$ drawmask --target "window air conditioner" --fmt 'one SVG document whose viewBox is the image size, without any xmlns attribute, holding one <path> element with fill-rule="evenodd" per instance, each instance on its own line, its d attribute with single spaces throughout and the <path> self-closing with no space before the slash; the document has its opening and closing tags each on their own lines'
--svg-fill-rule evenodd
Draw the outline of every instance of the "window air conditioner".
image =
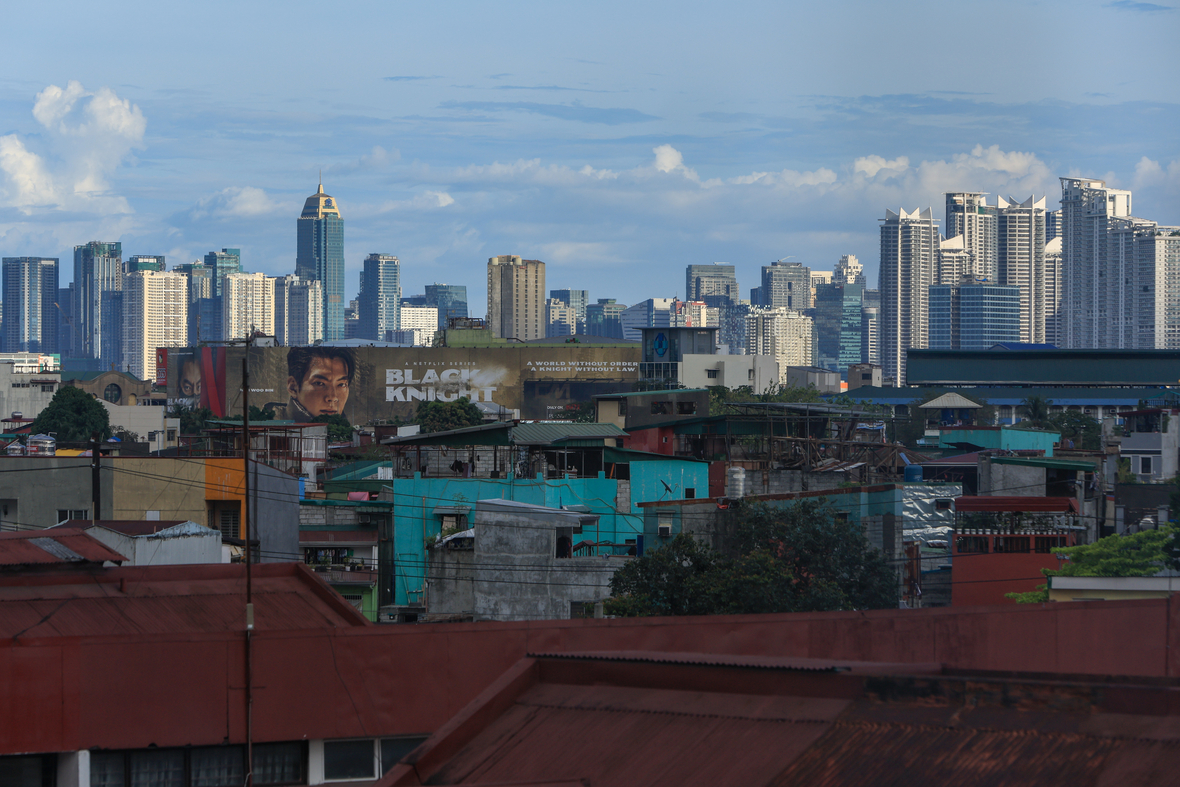
<svg viewBox="0 0 1180 787">
<path fill-rule="evenodd" d="M 660 524 L 657 529 L 659 537 L 663 538 L 667 538 L 671 537 L 672 533 L 672 526 L 669 524 Z"/>
</svg>

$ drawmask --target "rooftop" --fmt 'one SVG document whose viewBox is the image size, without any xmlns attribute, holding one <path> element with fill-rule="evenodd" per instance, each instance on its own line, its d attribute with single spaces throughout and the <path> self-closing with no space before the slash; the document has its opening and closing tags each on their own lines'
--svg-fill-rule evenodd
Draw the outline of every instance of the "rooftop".
<svg viewBox="0 0 1180 787">
<path fill-rule="evenodd" d="M 122 563 L 127 558 L 77 528 L 55 528 L 48 530 L 35 530 L 0 533 L 0 567 L 9 568 L 61 567 L 69 565 L 84 566 L 100 566 L 105 562 Z"/>
</svg>

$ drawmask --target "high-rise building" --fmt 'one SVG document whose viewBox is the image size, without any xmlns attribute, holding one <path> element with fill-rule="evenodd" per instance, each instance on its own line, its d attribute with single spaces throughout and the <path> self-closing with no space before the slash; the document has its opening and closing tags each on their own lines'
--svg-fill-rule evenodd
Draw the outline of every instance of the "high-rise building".
<svg viewBox="0 0 1180 787">
<path fill-rule="evenodd" d="M 1062 283 L 1062 274 L 1061 236 L 1058 236 L 1046 242 L 1044 260 L 1044 292 L 1045 333 L 1044 343 L 1059 346 L 1063 343 L 1061 321 Z"/>
<path fill-rule="evenodd" d="M 148 269 L 140 269 L 127 275 L 124 280 L 124 314 L 123 331 L 124 365 L 129 373 L 143 380 L 155 379 L 156 369 L 156 349 L 168 347 L 184 347 L 188 345 L 188 306 L 189 298 L 187 277 L 181 272 L 166 272 Z"/>
<path fill-rule="evenodd" d="M 1107 188 L 1104 181 L 1084 178 L 1061 178 L 1062 190 L 1059 232 L 1062 239 L 1062 279 L 1061 338 L 1066 348 L 1106 348 L 1118 346 L 1114 342 L 1122 327 L 1116 321 L 1117 304 L 1121 295 L 1120 283 L 1114 277 L 1108 254 L 1108 232 L 1114 219 L 1131 216 L 1131 191 Z"/>
<path fill-rule="evenodd" d="M 648 327 L 671 327 L 671 311 L 674 299 L 670 298 L 651 298 L 626 308 L 620 315 L 620 320 L 622 331 L 622 338 L 631 341 L 641 341 L 643 336 L 642 329 Z"/>
<path fill-rule="evenodd" d="M 708 306 L 704 301 L 681 301 L 674 299 L 669 309 L 669 327 L 719 327 L 718 308 Z"/>
<path fill-rule="evenodd" d="M 830 283 L 818 285 L 813 308 L 815 327 L 817 338 L 817 354 L 814 365 L 844 373 L 850 365 L 862 363 L 863 327 L 863 284 L 843 281 L 834 281 Z"/>
<path fill-rule="evenodd" d="M 1045 343 L 1045 197 L 1037 200 L 1030 196 L 1026 201 L 1018 202 L 997 197 L 996 240 L 998 275 L 994 283 L 1017 287 L 1020 294 L 1020 335 L 1015 341 L 1030 343 Z"/>
<path fill-rule="evenodd" d="M 120 366 L 122 359 L 122 305 L 123 271 L 121 242 L 92 242 L 74 247 L 74 305 L 72 311 L 74 327 L 73 356 L 80 358 L 97 359 L 108 365 Z"/>
<path fill-rule="evenodd" d="M 972 254 L 975 259 L 975 269 L 971 275 L 990 281 L 996 281 L 998 260 L 996 248 L 996 206 L 987 204 L 986 194 L 978 191 L 959 191 L 946 193 L 946 238 L 963 237 L 963 250 Z M 943 280 L 942 284 L 952 284 L 956 282 Z"/>
<path fill-rule="evenodd" d="M 400 333 L 413 332 L 413 344 L 420 346 L 431 346 L 437 331 L 438 321 L 438 311 L 436 306 L 402 306 Z M 389 335 L 396 332 L 392 330 L 381 338 L 389 339 Z"/>
<path fill-rule="evenodd" d="M 166 259 L 164 255 L 131 255 L 127 261 L 125 268 L 125 273 L 128 274 L 142 270 L 163 271 L 166 269 Z"/>
<path fill-rule="evenodd" d="M 172 271 L 186 276 L 188 303 L 188 334 L 190 342 L 194 344 L 221 340 L 221 316 L 220 301 L 213 300 L 213 269 L 207 267 L 200 261 L 175 265 Z"/>
<path fill-rule="evenodd" d="M 58 353 L 58 312 L 57 311 L 59 258 L 21 257 L 5 257 L 3 261 L 3 351 L 8 352 Z"/>
<path fill-rule="evenodd" d="M 1118 276 L 1118 301 L 1112 305 L 1118 331 L 1110 337 L 1113 347 L 1130 349 L 1180 349 L 1180 227 L 1161 226 L 1152 221 L 1128 217 L 1112 219 L 1110 226 L 1108 255 L 1113 274 Z"/>
<path fill-rule="evenodd" d="M 710 296 L 724 299 L 729 302 L 738 302 L 741 298 L 735 271 L 735 266 L 728 263 L 716 262 L 708 265 L 692 264 L 686 266 L 685 302 L 700 301 L 714 307 L 720 307 L 720 303 L 709 301 Z"/>
<path fill-rule="evenodd" d="M 72 282 L 66 287 L 62 287 L 58 289 L 55 305 L 57 314 L 57 349 L 64 357 L 73 353 L 74 341 L 74 328 L 73 309 L 75 305 L 74 291 L 76 286 Z"/>
<path fill-rule="evenodd" d="M 817 353 L 815 327 L 812 319 L 799 312 L 780 307 L 776 308 L 754 308 L 747 317 L 747 354 L 771 356 L 779 364 L 780 382 L 786 383 L 788 366 L 810 366 L 814 364 Z"/>
<path fill-rule="evenodd" d="M 835 267 L 833 275 L 833 281 L 843 283 L 866 285 L 862 266 L 855 255 L 843 255 Z"/>
<path fill-rule="evenodd" d="M 596 303 L 588 305 L 585 331 L 586 335 L 623 339 L 622 314 L 627 309 L 627 305 L 617 303 L 615 299 L 598 299 Z"/>
<path fill-rule="evenodd" d="M 769 308 L 783 308 L 800 311 L 811 307 L 812 283 L 810 269 L 801 263 L 779 260 L 768 266 L 762 266 L 761 287 L 751 289 L 751 305 Z"/>
<path fill-rule="evenodd" d="M 305 281 L 294 275 L 289 275 L 274 279 L 275 293 L 274 297 L 275 331 L 276 340 L 280 345 L 289 347 L 310 346 L 322 340 L 322 284 L 318 281 Z"/>
<path fill-rule="evenodd" d="M 400 275 L 400 263 L 397 257 L 383 254 L 371 253 L 364 260 L 361 276 L 361 291 L 358 296 L 359 338 L 375 340 L 382 340 L 388 332 L 400 329 L 399 314 L 402 291 Z"/>
<path fill-rule="evenodd" d="M 1058 210 L 1046 211 L 1045 215 L 1046 223 L 1046 243 L 1059 237 L 1060 233 L 1060 220 L 1061 212 L 1059 208 Z"/>
<path fill-rule="evenodd" d="M 959 284 L 938 284 L 931 287 L 929 293 L 929 348 L 947 350 L 986 350 L 999 343 L 1021 341 L 1021 288 L 967 279 Z"/>
<path fill-rule="evenodd" d="M 884 374 L 894 379 L 898 385 L 904 385 L 907 349 L 926 347 L 928 322 L 928 289 L 934 283 L 941 237 L 930 208 L 912 212 L 887 210 L 880 231 L 880 295 L 881 299 L 880 344 Z"/>
<path fill-rule="evenodd" d="M 547 301 L 546 310 L 546 337 L 572 336 L 577 333 L 578 323 L 575 309 L 565 302 L 557 298 L 551 298 Z"/>
<path fill-rule="evenodd" d="M 438 328 L 443 329 L 448 327 L 449 319 L 465 319 L 469 316 L 468 311 L 467 293 L 465 285 L 450 285 L 443 283 L 436 283 L 425 286 L 425 296 L 426 304 L 438 308 Z"/>
<path fill-rule="evenodd" d="M 587 319 L 586 311 L 589 304 L 589 294 L 587 290 L 564 289 L 554 289 L 549 292 L 550 299 L 556 299 L 573 309 L 575 322 L 575 333 L 584 333 Z"/>
<path fill-rule="evenodd" d="M 323 302 L 323 329 L 325 341 L 334 341 L 344 338 L 344 316 L 345 302 L 344 224 L 335 199 L 324 193 L 321 183 L 316 193 L 309 197 L 297 222 L 297 253 L 295 274 L 305 280 L 321 281 Z"/>
<path fill-rule="evenodd" d="M 545 263 L 537 260 L 525 260 L 515 255 L 503 255 L 490 258 L 488 262 L 488 306 L 487 323 L 495 338 L 515 338 L 523 341 L 544 338 L 546 333 L 545 316 Z"/>
<path fill-rule="evenodd" d="M 275 335 L 274 308 L 275 287 L 274 279 L 259 273 L 234 273 L 226 276 L 222 283 L 222 326 L 225 340 L 245 339 L 257 333 L 269 336 Z"/>
<path fill-rule="evenodd" d="M 960 281 L 964 278 L 977 278 L 986 279 L 986 275 L 977 272 L 976 259 L 974 253 L 965 249 L 965 238 L 961 234 L 953 237 L 940 239 L 934 279 L 934 283 L 955 283 Z"/>
<path fill-rule="evenodd" d="M 211 297 L 220 298 L 224 291 L 224 278 L 229 275 L 242 272 L 240 249 L 230 248 L 224 248 L 220 251 L 209 251 L 204 258 L 204 265 L 211 273 L 212 293 Z"/>
</svg>

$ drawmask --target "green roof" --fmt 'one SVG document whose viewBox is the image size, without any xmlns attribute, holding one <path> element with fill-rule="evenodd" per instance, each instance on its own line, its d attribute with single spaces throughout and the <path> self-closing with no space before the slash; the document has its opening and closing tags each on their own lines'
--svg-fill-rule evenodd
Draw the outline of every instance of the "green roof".
<svg viewBox="0 0 1180 787">
<path fill-rule="evenodd" d="M 638 461 L 658 461 L 662 460 L 691 462 L 708 464 L 708 461 L 689 457 L 675 456 L 631 449 L 625 449 L 607 446 L 604 450 L 603 460 L 607 463 L 628 463 Z"/>
<path fill-rule="evenodd" d="M 451 446 L 486 446 L 509 445 L 509 431 L 514 424 L 511 422 L 494 422 L 476 426 L 433 433 L 427 433 L 387 438 L 381 441 L 385 445 L 420 446 L 424 445 Z"/>
<path fill-rule="evenodd" d="M 906 382 L 912 385 L 950 384 L 955 385 L 1102 385 L 1135 386 L 1174 385 L 1180 382 L 1180 351 L 1170 350 L 1082 349 L 995 350 L 975 351 L 912 349 L 907 351 Z"/>
<path fill-rule="evenodd" d="M 1093 471 L 1096 467 L 1092 463 L 1081 461 L 1033 457 L 994 457 L 990 460 L 996 464 L 1003 464 L 1038 467 L 1050 469 L 1056 469 L 1082 471 Z"/>
<path fill-rule="evenodd" d="M 621 393 L 599 394 L 594 395 L 592 399 L 613 399 L 631 397 L 661 395 L 677 395 L 689 393 L 708 393 L 708 389 L 704 388 L 698 389 L 673 389 L 655 390 Z"/>
</svg>

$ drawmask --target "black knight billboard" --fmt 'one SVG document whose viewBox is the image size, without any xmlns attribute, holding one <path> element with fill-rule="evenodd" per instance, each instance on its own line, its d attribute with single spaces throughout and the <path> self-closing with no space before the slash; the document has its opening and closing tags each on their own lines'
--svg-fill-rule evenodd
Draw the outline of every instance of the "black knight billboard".
<svg viewBox="0 0 1180 787">
<path fill-rule="evenodd" d="M 485 348 L 286 347 L 206 347 L 168 350 L 167 375 L 170 404 L 209 408 L 218 418 L 241 413 L 241 358 L 248 357 L 250 404 L 273 411 L 277 419 L 304 422 L 322 415 L 343 414 L 352 424 L 365 424 L 376 420 L 411 419 L 419 402 L 451 402 L 463 397 L 494 409 L 518 410 L 522 419 L 563 419 L 579 403 L 590 401 L 593 395 L 633 390 L 638 375 L 639 347 L 518 346 Z"/>
</svg>

